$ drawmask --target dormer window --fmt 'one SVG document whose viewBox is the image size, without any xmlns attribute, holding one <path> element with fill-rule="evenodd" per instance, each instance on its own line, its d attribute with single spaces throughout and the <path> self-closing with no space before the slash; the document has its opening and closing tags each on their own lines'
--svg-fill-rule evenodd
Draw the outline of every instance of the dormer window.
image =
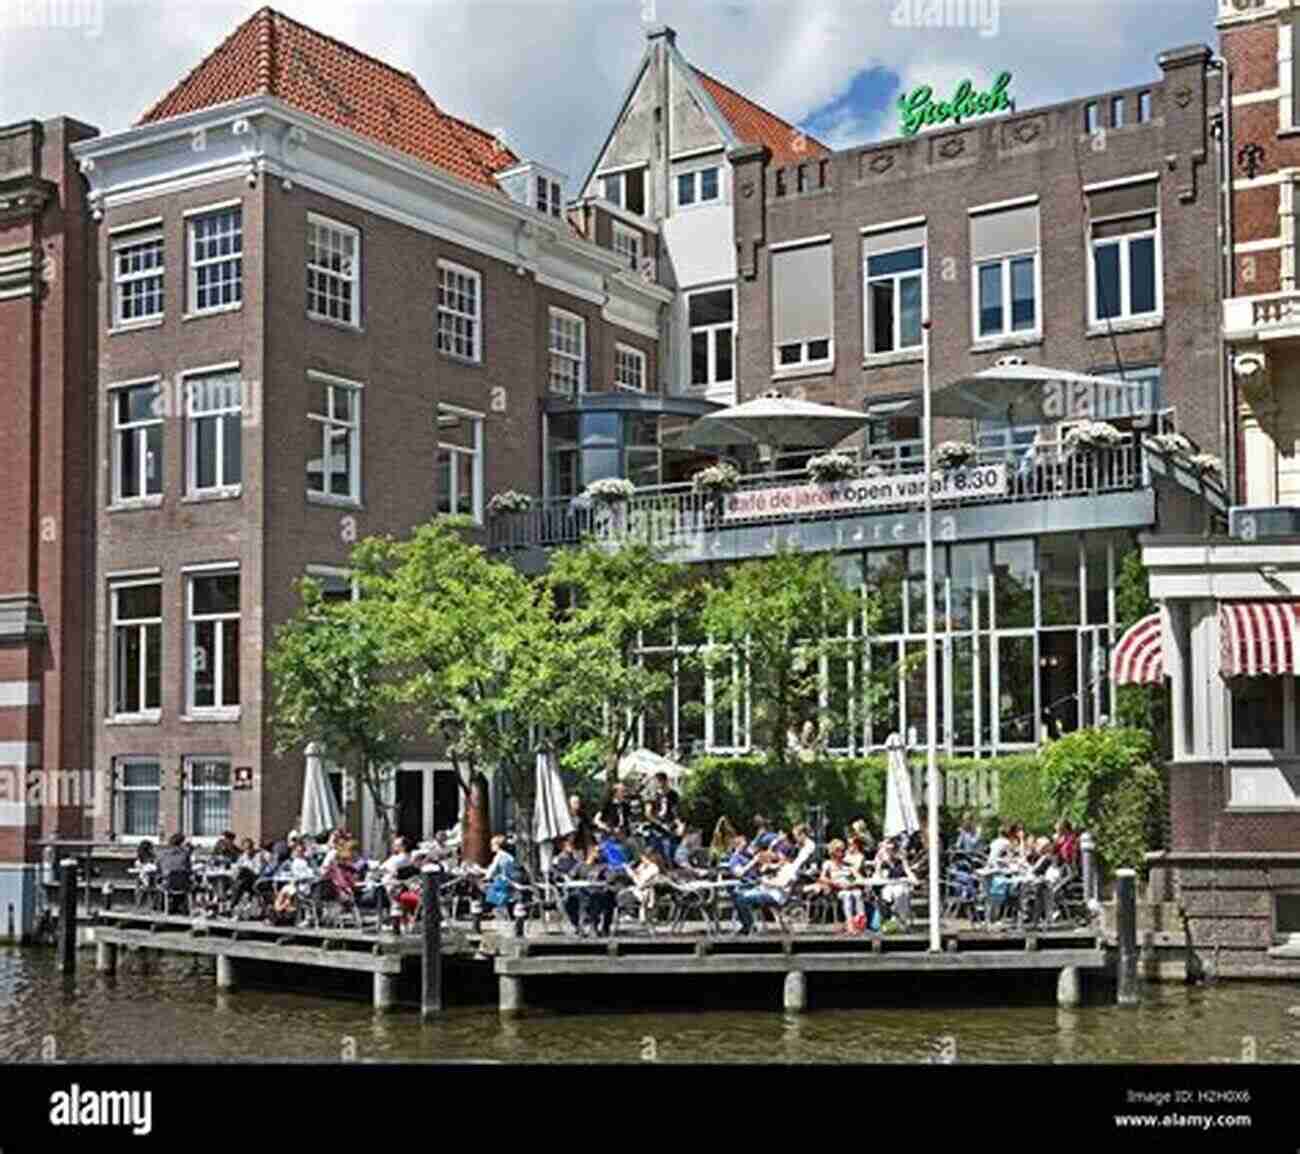
<svg viewBox="0 0 1300 1154">
<path fill-rule="evenodd" d="M 640 167 L 606 175 L 601 178 L 602 198 L 612 205 L 637 215 L 645 215 L 646 208 L 645 197 L 645 168 Z"/>
<path fill-rule="evenodd" d="M 535 180 L 535 206 L 540 213 L 557 217 L 561 216 L 562 200 L 561 190 L 559 182 L 539 174 Z"/>
</svg>

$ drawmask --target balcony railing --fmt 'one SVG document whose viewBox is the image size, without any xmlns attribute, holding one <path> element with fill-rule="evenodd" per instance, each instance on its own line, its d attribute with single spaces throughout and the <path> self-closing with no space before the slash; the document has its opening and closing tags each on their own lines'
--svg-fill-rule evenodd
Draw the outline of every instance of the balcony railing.
<svg viewBox="0 0 1300 1154">
<path fill-rule="evenodd" d="M 920 508 L 924 493 L 919 487 L 923 472 L 920 459 L 891 451 L 873 454 L 858 465 L 858 477 L 831 485 L 813 486 L 804 470 L 744 476 L 736 493 L 723 496 L 695 492 L 689 483 L 640 488 L 626 504 L 611 507 L 594 504 L 582 497 L 545 501 L 526 512 L 499 515 L 490 521 L 490 547 L 503 550 L 561 547 L 588 539 L 637 541 L 672 550 L 698 542 L 702 534 L 743 526 L 837 519 Z M 979 450 L 974 463 L 947 476 L 935 497 L 935 508 L 1090 497 L 1136 489 L 1148 483 L 1142 463 L 1145 449 L 1129 435 L 1114 448 L 1068 453 L 1058 442 L 1038 443 L 1032 448 Z M 864 501 L 844 500 L 848 488 Z"/>
<path fill-rule="evenodd" d="M 1223 302 L 1225 338 L 1243 340 L 1271 337 L 1293 338 L 1300 333 L 1300 292 L 1289 290 L 1284 292 L 1228 298 Z"/>
</svg>

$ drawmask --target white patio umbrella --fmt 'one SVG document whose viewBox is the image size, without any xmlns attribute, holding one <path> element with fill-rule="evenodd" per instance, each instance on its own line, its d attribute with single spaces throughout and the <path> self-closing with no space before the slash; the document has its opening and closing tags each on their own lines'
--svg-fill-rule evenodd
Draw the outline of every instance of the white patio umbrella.
<svg viewBox="0 0 1300 1154">
<path fill-rule="evenodd" d="M 920 829 L 919 819 L 906 762 L 903 743 L 899 734 L 893 734 L 887 741 L 886 803 L 882 837 L 888 839 L 903 834 L 909 836 Z"/>
<path fill-rule="evenodd" d="M 553 753 L 539 750 L 536 763 L 536 797 L 533 834 L 533 839 L 539 846 L 539 857 L 543 875 L 548 875 L 555 839 L 575 832 L 566 797 L 563 782 L 556 766 Z"/>
<path fill-rule="evenodd" d="M 322 750 L 319 744 L 312 742 L 306 747 L 304 793 L 297 828 L 306 834 L 314 835 L 337 828 L 341 823 L 339 811 L 333 792 L 326 778 L 322 760 Z"/>
<path fill-rule="evenodd" d="M 703 449 L 753 445 L 802 448 L 831 447 L 862 428 L 868 419 L 865 413 L 787 397 L 776 390 L 769 390 L 743 403 L 705 415 L 674 437 L 664 439 L 672 447 Z"/>
<path fill-rule="evenodd" d="M 670 785 L 676 787 L 688 772 L 686 767 L 666 757 L 648 749 L 640 748 L 625 755 L 618 763 L 618 774 L 620 778 L 632 773 L 639 773 L 647 777 L 653 777 L 662 771 L 667 774 Z"/>
</svg>

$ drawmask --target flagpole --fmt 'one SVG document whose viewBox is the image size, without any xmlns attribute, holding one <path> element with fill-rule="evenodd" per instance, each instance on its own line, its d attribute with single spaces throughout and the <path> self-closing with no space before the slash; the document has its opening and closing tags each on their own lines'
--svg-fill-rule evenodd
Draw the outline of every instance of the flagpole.
<svg viewBox="0 0 1300 1154">
<path fill-rule="evenodd" d="M 939 799 L 937 764 L 937 673 L 935 659 L 935 574 L 932 505 L 933 450 L 930 351 L 930 321 L 927 310 L 922 321 L 923 381 L 923 459 L 925 464 L 924 510 L 925 575 L 926 585 L 926 685 L 927 799 L 929 892 L 928 896 L 930 951 L 941 951 L 940 922 L 938 817 Z"/>
</svg>

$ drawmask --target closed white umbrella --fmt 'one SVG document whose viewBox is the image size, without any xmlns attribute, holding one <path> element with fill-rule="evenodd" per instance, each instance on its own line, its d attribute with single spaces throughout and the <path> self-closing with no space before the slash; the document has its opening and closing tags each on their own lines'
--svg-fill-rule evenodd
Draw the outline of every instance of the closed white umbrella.
<svg viewBox="0 0 1300 1154">
<path fill-rule="evenodd" d="M 806 448 L 833 446 L 862 428 L 868 419 L 864 412 L 828 406 L 787 397 L 775 390 L 769 390 L 748 401 L 701 417 L 674 438 L 665 438 L 665 443 L 674 447 L 704 449 L 749 445 Z"/>
<path fill-rule="evenodd" d="M 533 836 L 533 840 L 539 844 L 539 856 L 543 875 L 548 875 L 554 840 L 576 831 L 569 809 L 562 780 L 555 763 L 553 754 L 548 752 L 538 752 L 536 764 L 536 797 Z"/>
<path fill-rule="evenodd" d="M 887 741 L 887 766 L 885 815 L 882 835 L 885 840 L 901 834 L 909 836 L 920 829 L 919 819 L 905 758 L 903 742 L 899 735 L 893 733 Z"/>
<path fill-rule="evenodd" d="M 306 834 L 314 835 L 340 827 L 341 822 L 339 811 L 333 792 L 326 778 L 321 755 L 321 747 L 313 742 L 306 747 L 304 788 L 302 805 L 297 828 Z"/>
</svg>

